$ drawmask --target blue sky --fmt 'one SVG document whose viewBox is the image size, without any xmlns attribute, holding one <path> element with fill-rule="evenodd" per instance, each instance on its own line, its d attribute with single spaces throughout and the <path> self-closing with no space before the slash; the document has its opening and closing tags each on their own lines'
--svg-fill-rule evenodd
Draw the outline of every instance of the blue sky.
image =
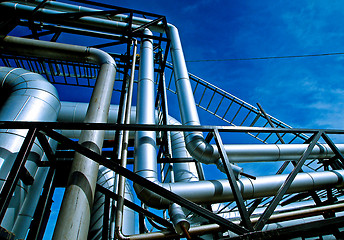
<svg viewBox="0 0 344 240">
<path fill-rule="evenodd" d="M 131 1 L 118 3 L 119 6 L 128 7 L 161 14 L 167 16 L 167 21 L 178 27 L 187 61 L 200 60 L 208 60 L 297 55 L 339 52 L 344 52 L 343 42 L 344 38 L 344 26 L 342 22 L 344 18 L 344 1 L 271 1 L 267 0 L 259 1 L 212 1 L 208 0 L 198 1 L 165 1 L 153 1 Z M 218 86 L 253 105 L 259 102 L 267 112 L 294 127 L 321 128 L 342 128 L 344 120 L 342 116 L 344 87 L 342 87 L 343 77 L 343 55 L 318 57 L 240 61 L 188 62 L 188 70 L 198 76 Z"/>
</svg>

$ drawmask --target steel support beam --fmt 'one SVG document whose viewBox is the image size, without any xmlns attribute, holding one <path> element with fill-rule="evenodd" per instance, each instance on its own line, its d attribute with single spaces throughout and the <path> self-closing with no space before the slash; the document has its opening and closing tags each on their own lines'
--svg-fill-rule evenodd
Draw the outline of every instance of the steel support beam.
<svg viewBox="0 0 344 240">
<path fill-rule="evenodd" d="M 285 193 L 286 193 L 288 189 L 298 173 L 314 147 L 322 134 L 323 134 L 323 131 L 319 131 L 316 133 L 311 137 L 312 139 L 308 147 L 301 157 L 297 164 L 293 170 L 288 176 L 286 180 L 282 186 L 280 188 L 277 193 L 277 194 L 270 203 L 269 205 L 259 219 L 255 226 L 255 230 L 261 230 L 270 217 Z"/>
<path fill-rule="evenodd" d="M 251 231 L 253 230 L 253 226 L 250 220 L 242 195 L 238 186 L 237 183 L 234 172 L 230 164 L 219 133 L 217 129 L 214 130 L 214 135 L 215 141 L 219 150 L 219 152 L 225 171 L 226 174 L 234 196 L 235 200 L 236 203 L 244 226 Z"/>
</svg>

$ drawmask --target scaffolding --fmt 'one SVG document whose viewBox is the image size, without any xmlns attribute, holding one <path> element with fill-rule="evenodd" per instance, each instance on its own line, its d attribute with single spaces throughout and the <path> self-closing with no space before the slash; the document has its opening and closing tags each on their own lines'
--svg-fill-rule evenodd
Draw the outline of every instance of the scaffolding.
<svg viewBox="0 0 344 240">
<path fill-rule="evenodd" d="M 56 120 L 27 120 L 21 121 L 0 119 L 1 133 L 24 132 L 17 152 L 9 159 L 3 149 L 0 158 L 5 162 L 11 161 L 11 166 L 1 181 L 0 202 L 0 239 L 42 239 L 45 234 L 54 193 L 57 188 L 80 187 L 85 194 L 91 210 L 78 228 L 82 234 L 74 239 L 112 239 L 246 239 L 304 238 L 328 236 L 339 239 L 343 238 L 342 228 L 344 224 L 343 209 L 344 146 L 333 142 L 333 136 L 343 134 L 344 130 L 310 129 L 294 128 L 266 113 L 260 104 L 256 107 L 188 72 L 181 77 L 184 71 L 176 52 L 181 51 L 175 38 L 176 28 L 167 22 L 166 16 L 89 1 L 71 1 L 74 5 L 58 1 L 35 1 L 0 2 L 1 19 L 0 66 L 6 67 L 6 76 L 12 74 L 12 69 L 25 69 L 21 76 L 29 72 L 41 75 L 61 92 L 61 97 L 76 91 L 95 92 L 105 67 L 115 78 L 111 86 L 104 83 L 101 96 L 91 97 L 96 102 L 106 95 L 104 86 L 110 86 L 108 97 L 116 108 L 108 103 L 105 109 L 110 117 L 98 120 L 99 112 L 91 118 L 86 104 L 64 105 L 74 113 Z M 36 146 L 42 149 L 42 155 L 35 163 L 38 169 L 47 170 L 24 236 L 18 236 L 15 224 L 9 224 L 6 218 L 19 185 L 29 193 L 38 179 L 28 166 Z M 242 162 L 253 164 L 258 161 L 278 162 L 278 172 L 266 177 L 256 176 L 240 168 Z M 75 158 L 78 154 L 87 168 L 101 169 L 94 190 L 81 181 L 83 172 L 75 169 Z M 223 124 L 200 125 L 197 121 L 198 116 L 185 106 L 194 98 L 194 106 Z M 226 143 L 226 138 L 229 134 L 244 135 L 253 140 L 241 148 Z M 76 233 L 65 233 L 66 213 L 61 213 L 60 222 L 55 230 L 54 239 L 59 239 Z M 207 168 L 206 164 L 216 164 L 226 179 L 207 179 Z M 169 116 L 169 106 L 177 97 L 179 102 L 182 124 Z M 93 46 L 75 47 L 66 42 L 69 38 L 87 41 L 96 39 L 97 44 Z M 75 220 L 80 216 L 79 207 L 68 205 L 64 211 Z M 131 221 L 132 229 L 125 233 L 128 222 L 124 220 L 127 209 L 136 215 Z M 145 154 L 155 159 L 152 169 L 139 161 Z M 141 99 L 144 92 L 153 91 L 153 100 L 146 96 L 134 107 L 131 98 Z M 195 142 L 205 148 L 201 153 L 194 147 Z M 158 164 L 156 177 L 152 175 L 154 164 Z M 179 176 L 187 171 L 187 181 Z M 149 119 L 144 118 L 148 111 L 153 116 Z M 101 182 L 102 174 L 111 176 Z M 136 192 L 124 189 L 134 186 Z M 150 100 L 153 107 L 146 109 Z M 167 61 L 172 54 L 172 63 Z M 23 204 L 15 211 L 21 211 Z M 215 192 L 206 191 L 207 187 Z M 79 174 L 74 180 L 75 172 Z"/>
</svg>

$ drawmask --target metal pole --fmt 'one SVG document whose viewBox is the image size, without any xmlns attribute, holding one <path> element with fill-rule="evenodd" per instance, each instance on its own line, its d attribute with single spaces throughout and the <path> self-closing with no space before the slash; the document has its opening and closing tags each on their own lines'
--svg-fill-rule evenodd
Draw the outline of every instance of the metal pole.
<svg viewBox="0 0 344 240">
<path fill-rule="evenodd" d="M 124 206 L 125 180 L 124 176 L 119 175 L 118 190 L 119 200 L 118 198 L 117 205 L 115 223 L 115 230 L 116 234 L 123 235 L 121 232 L 122 230 L 123 212 Z M 133 40 L 134 47 L 133 51 L 133 55 L 131 71 L 131 75 L 128 88 L 128 92 L 126 105 L 125 120 L 125 124 L 130 124 L 131 108 L 132 103 L 133 91 L 135 71 L 136 60 L 137 46 L 137 39 Z M 127 159 L 129 139 L 129 131 L 125 130 L 123 133 L 123 140 L 121 156 L 121 166 L 125 168 L 127 164 Z"/>
</svg>

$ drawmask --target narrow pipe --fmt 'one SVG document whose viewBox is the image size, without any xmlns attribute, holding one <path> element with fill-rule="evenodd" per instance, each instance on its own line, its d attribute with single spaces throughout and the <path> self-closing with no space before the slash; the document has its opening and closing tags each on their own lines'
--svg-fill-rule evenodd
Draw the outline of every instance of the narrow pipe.
<svg viewBox="0 0 344 240">
<path fill-rule="evenodd" d="M 343 210 L 343 204 L 332 205 L 311 209 L 292 212 L 285 214 L 276 214 L 271 217 L 271 222 L 273 223 L 267 224 L 264 228 L 264 230 L 269 230 L 282 227 L 301 224 L 307 222 L 318 220 L 319 218 L 313 216 L 321 215 L 325 211 L 331 211 L 338 212 Z M 164 239 L 162 238 L 170 239 L 178 237 L 178 234 L 174 233 L 170 231 L 162 231 L 158 232 L 133 235 L 127 239 L 134 240 L 143 240 Z M 207 225 L 196 226 L 192 226 L 189 230 L 190 235 L 202 235 L 206 233 L 213 232 L 220 232 L 225 230 L 216 224 L 205 224 Z M 292 215 L 299 217 L 304 217 L 295 221 L 288 221 Z M 253 223 L 257 221 L 256 217 L 251 219 Z M 239 225 L 240 221 L 233 221 L 235 223 Z M 336 214 L 339 216 L 343 215 L 343 213 Z M 284 224 L 283 221 L 287 221 Z M 322 216 L 320 219 L 323 219 Z"/>
<path fill-rule="evenodd" d="M 117 201 L 117 205 L 115 223 L 115 232 L 120 236 L 124 235 L 122 232 L 123 223 L 124 203 L 124 198 L 126 179 L 122 176 L 119 175 L 118 190 L 119 200 Z M 133 95 L 134 80 L 135 72 L 136 59 L 137 47 L 137 41 L 136 38 L 133 42 L 134 45 L 131 71 L 131 75 L 128 88 L 128 93 L 126 105 L 125 110 L 126 108 L 125 115 L 125 124 L 130 124 L 131 112 L 132 101 Z M 129 140 L 129 132 L 127 129 L 123 134 L 123 140 L 121 156 L 121 166 L 126 168 L 127 164 L 127 160 Z"/>
<path fill-rule="evenodd" d="M 0 40 L 1 49 L 5 52 L 18 53 L 28 56 L 36 56 L 64 60 L 69 60 L 81 62 L 88 62 L 100 65 L 100 68 L 84 122 L 96 122 L 98 123 L 107 122 L 108 114 L 116 71 L 116 65 L 112 57 L 108 54 L 98 49 L 72 45 L 13 37 L 8 36 Z M 98 164 L 80 154 L 76 153 L 74 159 L 71 172 L 59 215 L 54 234 L 53 239 L 86 239 L 90 220 L 90 212 L 92 207 L 95 188 L 98 170 Z M 90 148 L 100 154 L 104 138 L 104 131 L 86 130 L 88 131 L 82 131 L 79 143 Z M 71 215 L 69 210 L 73 205 L 75 209 L 75 214 Z"/>
</svg>

